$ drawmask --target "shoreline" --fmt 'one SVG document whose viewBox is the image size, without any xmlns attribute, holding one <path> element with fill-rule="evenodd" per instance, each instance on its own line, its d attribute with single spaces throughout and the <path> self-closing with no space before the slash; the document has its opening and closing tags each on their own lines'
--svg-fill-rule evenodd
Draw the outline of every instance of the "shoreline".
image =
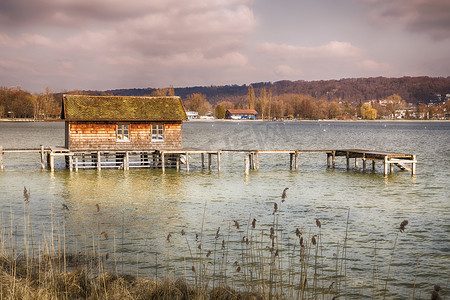
<svg viewBox="0 0 450 300">
<path fill-rule="evenodd" d="M 263 122 L 377 122 L 381 123 L 386 122 L 450 122 L 450 120 L 446 119 L 440 120 L 432 119 L 428 120 L 408 119 L 401 119 L 383 120 L 379 119 L 373 120 L 368 120 L 350 119 L 346 120 L 326 119 L 309 120 L 305 119 L 295 120 L 260 120 L 262 119 L 254 120 L 249 120 L 243 119 L 239 120 L 223 119 L 191 119 L 183 122 L 196 122 L 200 123 L 205 122 L 249 122 L 247 123 L 256 122 L 258 123 Z M 53 119 L 37 120 L 26 118 L 17 118 L 13 119 L 7 118 L 0 118 L 0 122 L 62 122 L 66 121 L 62 119 Z"/>
</svg>

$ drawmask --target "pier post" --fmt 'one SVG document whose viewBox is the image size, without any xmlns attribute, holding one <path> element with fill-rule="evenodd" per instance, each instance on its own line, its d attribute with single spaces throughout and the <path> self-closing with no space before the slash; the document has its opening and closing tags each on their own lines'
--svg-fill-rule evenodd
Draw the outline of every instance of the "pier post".
<svg viewBox="0 0 450 300">
<path fill-rule="evenodd" d="M 180 160 L 181 154 L 178 154 L 176 157 L 176 170 L 179 171 L 180 169 Z"/>
<path fill-rule="evenodd" d="M 210 153 L 208 153 L 208 170 L 211 170 L 212 166 L 212 154 Z"/>
<path fill-rule="evenodd" d="M 384 176 L 387 176 L 388 172 L 389 165 L 387 161 L 387 157 L 384 157 L 384 162 L 383 160 L 384 166 Z"/>
<path fill-rule="evenodd" d="M 45 157 L 44 146 L 42 145 L 40 145 L 40 153 L 41 165 L 41 169 L 45 169 Z"/>
<path fill-rule="evenodd" d="M 218 171 L 222 170 L 221 169 L 221 153 L 219 152 L 217 152 L 217 157 L 218 167 Z"/>
<path fill-rule="evenodd" d="M 349 163 L 350 155 L 348 151 L 346 153 L 346 166 L 348 171 L 350 168 L 350 161 Z"/>
<path fill-rule="evenodd" d="M 290 153 L 290 170 L 292 170 L 293 166 L 293 153 Z"/>
<path fill-rule="evenodd" d="M 358 165 L 358 159 L 359 158 L 355 157 L 355 167 L 357 170 L 359 166 Z"/>
<path fill-rule="evenodd" d="M 332 167 L 335 168 L 335 157 L 336 151 L 332 151 Z"/>
<path fill-rule="evenodd" d="M 376 166 L 375 160 L 372 160 L 372 171 L 375 172 Z"/>
<path fill-rule="evenodd" d="M 165 156 L 164 152 L 161 152 L 161 166 L 162 172 L 165 172 Z M 186 162 L 188 165 L 188 159 L 186 156 Z"/>
<path fill-rule="evenodd" d="M 101 170 L 101 155 L 99 151 L 97 153 L 97 170 Z"/>
<path fill-rule="evenodd" d="M 202 168 L 203 170 L 205 166 L 204 162 L 205 164 L 205 160 L 204 153 L 201 153 L 201 162 Z"/>
<path fill-rule="evenodd" d="M 249 175 L 250 163 L 250 161 L 249 156 L 245 156 L 244 160 L 245 166 L 245 175 Z"/>
<path fill-rule="evenodd" d="M 124 170 L 129 170 L 129 152 L 127 151 L 125 152 L 124 161 Z"/>
<path fill-rule="evenodd" d="M 78 157 L 75 157 L 75 171 L 78 171 Z"/>
<path fill-rule="evenodd" d="M 413 177 L 416 173 L 416 161 L 415 163 L 416 159 L 416 155 L 413 155 L 413 160 L 414 162 L 412 163 L 411 170 L 411 174 Z"/>
<path fill-rule="evenodd" d="M 3 156 L 3 148 L 4 147 L 0 146 L 0 169 L 4 169 Z"/>
<path fill-rule="evenodd" d="M 69 170 L 72 171 L 73 171 L 73 156 L 71 155 L 69 155 L 68 159 L 69 157 Z"/>
<path fill-rule="evenodd" d="M 190 170 L 189 161 L 189 154 L 190 153 L 186 152 L 186 170 L 189 171 Z"/>
<path fill-rule="evenodd" d="M 366 162 L 366 158 L 363 157 L 362 159 L 363 163 L 363 170 L 365 173 L 367 164 Z"/>
<path fill-rule="evenodd" d="M 329 153 L 327 153 L 327 168 L 330 168 L 331 154 Z"/>
<path fill-rule="evenodd" d="M 295 153 L 295 170 L 298 170 L 298 158 L 299 154 L 297 150 Z"/>
<path fill-rule="evenodd" d="M 51 171 L 54 171 L 54 157 L 52 152 L 51 151 L 48 155 L 49 167 Z"/>
</svg>

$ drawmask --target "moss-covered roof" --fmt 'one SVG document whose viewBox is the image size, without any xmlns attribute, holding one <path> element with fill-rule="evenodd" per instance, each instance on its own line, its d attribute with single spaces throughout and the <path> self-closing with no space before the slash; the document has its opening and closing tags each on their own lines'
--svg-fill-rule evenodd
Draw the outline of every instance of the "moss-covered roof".
<svg viewBox="0 0 450 300">
<path fill-rule="evenodd" d="M 122 96 L 100 96 L 78 95 L 63 95 L 62 118 L 68 121 L 173 121 L 186 120 L 187 118 L 181 99 L 178 97 L 144 97 Z"/>
</svg>

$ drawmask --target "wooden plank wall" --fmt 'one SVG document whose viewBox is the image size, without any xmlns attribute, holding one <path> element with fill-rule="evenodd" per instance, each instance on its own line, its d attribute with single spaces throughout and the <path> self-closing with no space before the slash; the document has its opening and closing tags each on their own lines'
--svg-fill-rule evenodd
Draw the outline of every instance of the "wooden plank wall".
<svg viewBox="0 0 450 300">
<path fill-rule="evenodd" d="M 66 147 L 73 151 L 82 150 L 99 150 L 104 151 L 111 150 L 136 150 L 153 149 L 157 150 L 164 149 L 178 149 L 182 147 L 182 122 L 164 123 L 165 135 L 164 141 L 151 141 L 151 130 L 152 124 L 162 124 L 153 122 L 136 122 L 130 123 L 122 122 L 119 124 L 129 124 L 130 141 L 117 141 L 116 134 L 116 127 L 117 123 L 113 122 L 97 122 L 93 123 L 77 122 L 70 122 L 66 128 Z"/>
</svg>

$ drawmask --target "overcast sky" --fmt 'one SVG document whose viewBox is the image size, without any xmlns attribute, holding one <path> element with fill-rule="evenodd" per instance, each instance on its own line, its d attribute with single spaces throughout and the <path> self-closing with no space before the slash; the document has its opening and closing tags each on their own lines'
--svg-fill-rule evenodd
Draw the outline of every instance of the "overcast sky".
<svg viewBox="0 0 450 300">
<path fill-rule="evenodd" d="M 379 76 L 394 77 L 423 75 L 432 76 L 450 76 L 450 0 L 167 0 L 0 0 L 0 86 L 19 86 L 31 92 L 41 92 L 48 86 L 55 91 L 79 89 L 155 88 L 172 86 L 179 87 L 205 85 L 246 84 L 263 81 L 294 80 L 319 80 Z"/>
</svg>

